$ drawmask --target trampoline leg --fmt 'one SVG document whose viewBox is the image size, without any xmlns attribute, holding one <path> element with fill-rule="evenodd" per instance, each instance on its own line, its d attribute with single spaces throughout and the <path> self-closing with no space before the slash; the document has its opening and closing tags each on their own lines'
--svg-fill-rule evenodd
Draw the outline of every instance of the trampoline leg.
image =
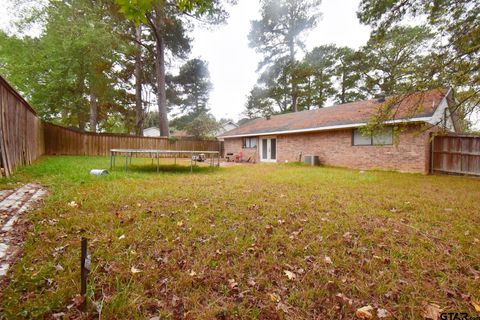
<svg viewBox="0 0 480 320">
<path fill-rule="evenodd" d="M 125 154 L 125 172 L 129 171 L 128 170 L 128 154 Z"/>
<path fill-rule="evenodd" d="M 191 172 L 193 172 L 193 153 L 192 153 L 190 158 L 191 162 Z"/>
<path fill-rule="evenodd" d="M 159 171 L 159 156 L 157 153 L 157 174 Z M 152 160 L 153 162 L 153 159 Z"/>
<path fill-rule="evenodd" d="M 113 152 L 111 152 L 110 161 L 110 170 L 112 170 L 113 160 Z"/>
</svg>

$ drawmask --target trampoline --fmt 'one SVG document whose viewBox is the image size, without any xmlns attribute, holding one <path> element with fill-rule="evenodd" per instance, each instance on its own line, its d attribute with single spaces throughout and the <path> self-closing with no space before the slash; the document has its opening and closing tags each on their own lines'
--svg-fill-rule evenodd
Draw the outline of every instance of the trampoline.
<svg viewBox="0 0 480 320">
<path fill-rule="evenodd" d="M 125 171 L 128 171 L 128 167 L 131 162 L 132 156 L 138 157 L 139 155 L 143 155 L 143 157 L 152 158 L 152 165 L 153 163 L 153 159 L 157 159 L 157 172 L 159 172 L 160 166 L 160 155 L 168 155 L 173 156 L 175 165 L 177 162 L 177 158 L 182 155 L 190 155 L 190 171 L 193 172 L 193 167 L 196 163 L 199 155 L 202 154 L 209 157 L 205 159 L 205 162 L 209 161 L 211 167 L 220 166 L 220 151 L 185 151 L 171 150 L 149 149 L 110 149 L 110 169 L 114 169 L 117 156 L 123 156 L 125 159 Z"/>
</svg>

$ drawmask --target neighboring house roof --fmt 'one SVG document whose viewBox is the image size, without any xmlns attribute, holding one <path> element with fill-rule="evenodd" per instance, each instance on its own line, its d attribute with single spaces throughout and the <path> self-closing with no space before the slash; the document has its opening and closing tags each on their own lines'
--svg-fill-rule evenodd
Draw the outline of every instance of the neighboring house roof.
<svg viewBox="0 0 480 320">
<path fill-rule="evenodd" d="M 280 134 L 338 129 L 343 128 L 349 128 L 362 126 L 366 124 L 372 116 L 378 114 L 382 107 L 390 106 L 390 116 L 386 123 L 409 122 L 431 122 L 432 119 L 439 105 L 443 102 L 442 106 L 449 106 L 446 97 L 451 93 L 449 89 L 443 88 L 402 96 L 397 96 L 387 97 L 384 102 L 374 99 L 349 103 L 317 109 L 271 116 L 270 119 L 262 118 L 254 119 L 239 127 L 223 134 L 221 138 L 237 137 L 272 134 Z"/>
<path fill-rule="evenodd" d="M 143 136 L 152 137 L 159 137 L 160 135 L 160 131 L 158 127 L 151 127 L 143 129 Z"/>
<path fill-rule="evenodd" d="M 222 123 L 218 129 L 214 131 L 214 136 L 217 137 L 228 131 L 238 128 L 238 125 L 231 121 L 227 121 L 229 122 Z"/>
<path fill-rule="evenodd" d="M 148 127 L 150 128 L 143 129 L 143 134 L 144 136 L 155 137 L 159 137 L 160 135 L 160 131 L 158 127 Z M 193 136 L 186 131 L 182 130 L 171 129 L 170 136 L 175 137 L 183 138 L 184 137 L 191 137 Z"/>
</svg>

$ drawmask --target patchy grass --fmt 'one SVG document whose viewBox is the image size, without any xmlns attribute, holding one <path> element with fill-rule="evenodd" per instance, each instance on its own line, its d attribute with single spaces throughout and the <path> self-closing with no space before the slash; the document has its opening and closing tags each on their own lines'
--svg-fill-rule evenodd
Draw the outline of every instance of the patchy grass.
<svg viewBox="0 0 480 320">
<path fill-rule="evenodd" d="M 158 174 L 148 160 L 134 160 L 135 169 L 125 173 L 119 169 L 106 177 L 89 176 L 89 169 L 108 167 L 108 158 L 64 157 L 46 157 L 33 166 L 21 170 L 14 178 L 3 183 L 38 181 L 49 187 L 51 194 L 43 207 L 28 214 L 33 226 L 25 245 L 24 257 L 14 266 L 10 281 L 0 300 L 0 318 L 43 318 L 63 311 L 66 315 L 96 318 L 98 313 L 92 302 L 102 306 L 102 319 L 141 319 L 149 317 L 203 319 L 221 318 L 260 319 L 352 319 L 357 308 L 368 305 L 387 310 L 397 319 L 421 319 L 426 304 L 437 304 L 447 311 L 465 311 L 475 316 L 471 301 L 480 299 L 480 242 L 480 180 L 466 177 L 429 176 L 384 172 L 365 172 L 333 168 L 314 168 L 295 165 L 270 165 L 238 166 L 213 170 L 201 167 L 190 174 L 189 169 L 164 171 Z M 82 316 L 71 303 L 79 289 L 80 237 L 88 236 L 92 260 L 92 271 L 89 278 L 89 311 Z M 78 203 L 78 207 L 68 206 L 71 201 Z M 132 267 L 141 271 L 132 274 Z"/>
</svg>

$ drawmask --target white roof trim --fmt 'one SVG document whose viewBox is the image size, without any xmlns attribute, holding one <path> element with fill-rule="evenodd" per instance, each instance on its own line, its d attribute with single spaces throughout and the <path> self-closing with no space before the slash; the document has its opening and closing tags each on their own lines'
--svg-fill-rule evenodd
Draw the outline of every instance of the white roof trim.
<svg viewBox="0 0 480 320">
<path fill-rule="evenodd" d="M 286 134 L 297 133 L 310 132 L 331 130 L 349 128 L 354 128 L 364 126 L 368 124 L 364 122 L 362 123 L 358 123 L 339 125 L 326 126 L 313 128 L 288 130 L 271 132 L 252 133 L 248 134 L 242 134 L 225 136 L 221 136 L 218 138 L 234 138 L 243 137 L 260 136 L 271 135 Z M 411 122 L 429 122 L 431 119 L 431 117 L 419 117 L 417 118 L 390 120 L 383 122 L 386 124 L 402 123 Z"/>
</svg>

